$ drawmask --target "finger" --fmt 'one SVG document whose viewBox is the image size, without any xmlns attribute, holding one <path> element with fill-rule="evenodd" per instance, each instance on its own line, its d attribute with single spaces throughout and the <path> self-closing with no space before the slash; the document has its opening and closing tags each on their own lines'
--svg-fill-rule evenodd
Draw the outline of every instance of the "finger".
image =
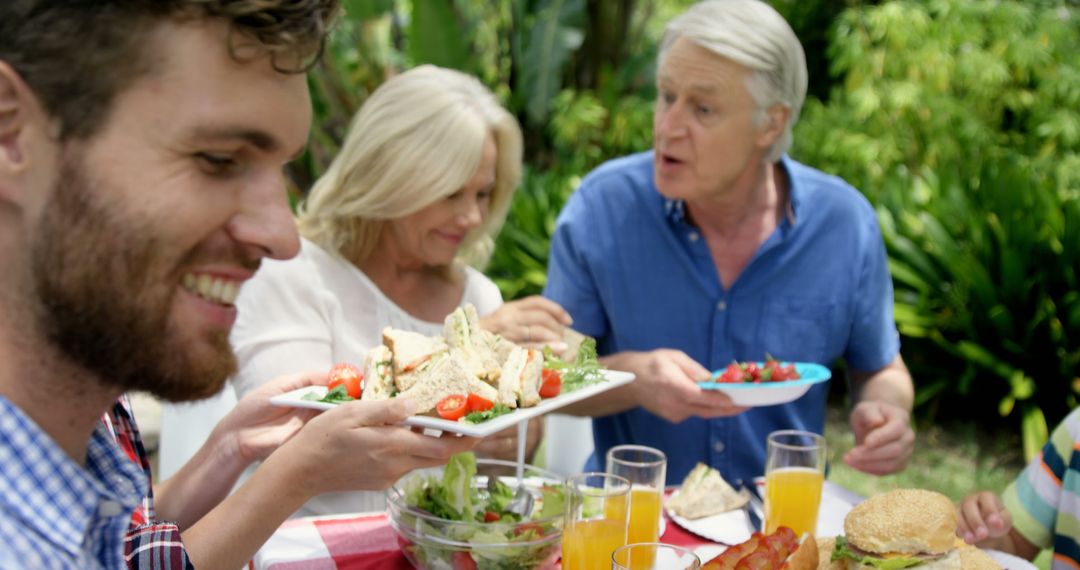
<svg viewBox="0 0 1080 570">
<path fill-rule="evenodd" d="M 853 454 L 859 461 L 868 462 L 878 462 L 901 459 L 906 461 L 913 451 L 912 446 L 913 441 L 906 438 L 902 438 L 885 444 L 874 447 L 863 445 L 857 446 L 850 450 L 848 454 Z"/>
<path fill-rule="evenodd" d="M 693 407 L 691 415 L 708 419 L 734 416 L 745 412 L 751 408 L 744 407 L 732 406 L 728 406 L 707 408 Z"/>
<path fill-rule="evenodd" d="M 1000 499 L 995 493 L 987 492 L 982 492 L 977 497 L 977 501 L 979 509 L 983 516 L 988 532 L 988 536 L 1003 536 L 1011 527 L 1011 518 Z"/>
<path fill-rule="evenodd" d="M 520 303 L 531 309 L 541 311 L 549 315 L 557 321 L 561 326 L 570 326 L 573 321 L 571 315 L 559 304 L 547 298 L 537 295 L 521 298 Z"/>
<path fill-rule="evenodd" d="M 856 406 L 852 413 L 852 423 L 854 428 L 855 424 L 865 432 L 878 426 L 885 423 L 885 418 L 878 404 L 874 402 L 862 402 Z"/>
<path fill-rule="evenodd" d="M 415 410 L 415 404 L 407 398 L 396 398 L 388 400 L 368 401 L 361 400 L 346 402 L 340 405 L 326 413 L 339 412 L 345 415 L 350 423 L 349 427 L 387 426 L 400 423 L 413 414 Z"/>
<path fill-rule="evenodd" d="M 329 380 L 327 371 L 312 371 L 305 372 L 280 376 L 271 380 L 254 391 L 261 395 L 274 395 L 281 394 L 305 387 L 315 385 L 325 385 Z"/>
<path fill-rule="evenodd" d="M 689 378 L 695 381 L 705 381 L 711 378 L 711 372 L 691 357 L 681 351 L 671 351 L 671 362 L 677 366 L 679 370 Z"/>
<path fill-rule="evenodd" d="M 859 459 L 852 459 L 850 455 L 845 455 L 843 461 L 850 467 L 867 474 L 881 476 L 895 473 L 903 468 L 906 464 L 895 461 L 883 461 L 871 462 Z"/>
<path fill-rule="evenodd" d="M 728 395 L 722 392 L 710 390 L 703 390 L 698 388 L 696 393 L 683 403 L 690 409 L 691 415 L 698 416 L 705 418 L 724 417 L 735 415 L 745 412 L 748 408 L 736 406 Z"/>
<path fill-rule="evenodd" d="M 857 447 L 850 450 L 844 455 L 843 460 L 849 466 L 869 474 L 882 475 L 894 473 L 904 468 L 911 456 L 911 448 L 898 444 L 868 450 L 862 447 Z"/>
<path fill-rule="evenodd" d="M 971 525 L 967 519 L 964 510 L 966 504 L 970 498 L 966 498 L 958 504 L 956 508 L 957 512 L 957 524 L 956 535 L 969 544 L 974 542 L 974 535 L 971 529 Z"/>
<path fill-rule="evenodd" d="M 522 321 L 525 326 L 529 327 L 529 340 L 534 342 L 553 341 L 561 341 L 563 337 L 563 333 L 564 325 L 560 322 L 552 315 L 548 313 L 540 311 L 530 311 L 522 315 Z"/>
<path fill-rule="evenodd" d="M 864 402 L 857 405 L 852 411 L 850 419 L 850 424 L 857 444 L 862 444 L 864 439 L 868 433 L 886 421 L 875 403 L 866 403 Z"/>
<path fill-rule="evenodd" d="M 480 443 L 482 439 L 471 437 L 463 437 L 446 432 L 437 437 L 423 436 L 412 437 L 413 441 L 406 448 L 405 452 L 428 465 L 441 465 L 449 461 L 450 457 L 456 454 L 474 449 Z"/>
<path fill-rule="evenodd" d="M 973 543 L 983 540 L 989 536 L 989 529 L 987 528 L 982 509 L 978 500 L 968 500 L 961 505 L 962 517 L 967 526 L 967 534 L 964 538 L 966 542 Z"/>
<path fill-rule="evenodd" d="M 864 434 L 862 446 L 869 448 L 873 448 L 883 446 L 898 440 L 907 439 L 910 434 L 910 440 L 914 440 L 914 433 L 907 421 L 896 418 L 888 421 Z"/>
</svg>

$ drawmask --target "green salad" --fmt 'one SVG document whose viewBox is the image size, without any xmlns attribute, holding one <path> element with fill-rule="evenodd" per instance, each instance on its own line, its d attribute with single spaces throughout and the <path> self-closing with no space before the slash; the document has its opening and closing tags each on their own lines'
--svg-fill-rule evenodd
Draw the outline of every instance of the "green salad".
<svg viewBox="0 0 1080 570">
<path fill-rule="evenodd" d="M 498 479 L 489 485 L 485 476 L 477 477 L 477 462 L 472 452 L 452 456 L 441 476 L 423 475 L 413 476 L 398 485 L 399 497 L 391 493 L 391 504 L 401 496 L 409 508 L 442 520 L 415 515 L 406 510 L 397 515 L 399 530 L 410 544 L 403 544 L 406 555 L 420 567 L 430 569 L 468 570 L 473 569 L 532 569 L 553 565 L 558 556 L 564 500 L 564 490 L 561 484 L 544 485 L 534 489 L 538 492 L 533 511 L 524 518 L 506 510 L 515 490 Z"/>
<path fill-rule="evenodd" d="M 569 393 L 605 381 L 604 370 L 598 360 L 595 340 L 591 338 L 585 338 L 579 346 L 574 362 L 567 362 L 557 357 L 548 346 L 544 348 L 544 368 L 556 370 L 560 373 L 562 384 L 562 393 Z"/>
</svg>

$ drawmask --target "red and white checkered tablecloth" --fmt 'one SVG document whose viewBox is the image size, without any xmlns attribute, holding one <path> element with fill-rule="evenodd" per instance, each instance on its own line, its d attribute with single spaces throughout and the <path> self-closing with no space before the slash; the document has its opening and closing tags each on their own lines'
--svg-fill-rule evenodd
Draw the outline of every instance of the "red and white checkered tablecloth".
<svg viewBox="0 0 1080 570">
<path fill-rule="evenodd" d="M 250 566 L 255 570 L 410 570 L 412 567 L 400 550 L 395 532 L 389 524 L 385 513 L 363 513 L 357 514 L 295 519 L 284 523 L 256 555 Z M 843 517 L 861 497 L 827 480 L 824 487 L 817 529 L 819 536 L 833 536 L 843 533 Z M 724 550 L 722 546 L 690 532 L 674 522 L 664 513 L 665 525 L 661 541 L 695 550 L 704 561 Z M 743 516 L 732 523 L 725 535 L 733 538 L 742 534 L 735 542 L 748 538 L 750 530 L 749 521 Z"/>
<path fill-rule="evenodd" d="M 411 570 L 411 566 L 398 547 L 397 538 L 384 513 L 293 519 L 283 524 L 257 554 L 251 565 L 256 570 Z M 663 542 L 695 549 L 712 543 L 688 532 L 667 519 Z"/>
</svg>

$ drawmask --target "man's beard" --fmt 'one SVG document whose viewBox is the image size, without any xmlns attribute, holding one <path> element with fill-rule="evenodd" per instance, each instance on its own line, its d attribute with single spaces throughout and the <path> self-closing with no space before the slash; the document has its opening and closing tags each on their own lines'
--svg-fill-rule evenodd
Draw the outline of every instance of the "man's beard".
<svg viewBox="0 0 1080 570">
<path fill-rule="evenodd" d="M 143 390 L 170 401 L 185 401 L 208 397 L 219 391 L 236 368 L 236 360 L 228 342 L 227 330 L 215 330 L 194 339 L 192 333 L 182 334 L 169 319 L 181 272 L 194 252 L 170 262 L 170 243 L 163 243 L 152 223 L 124 216 L 117 208 L 109 208 L 101 198 L 110 189 L 93 178 L 78 154 L 67 151 L 61 167 L 61 175 L 49 205 L 31 241 L 31 265 L 40 308 L 38 320 L 48 341 L 74 362 L 91 372 L 104 384 L 128 390 Z M 194 342 L 205 343 L 210 350 L 195 351 Z"/>
</svg>

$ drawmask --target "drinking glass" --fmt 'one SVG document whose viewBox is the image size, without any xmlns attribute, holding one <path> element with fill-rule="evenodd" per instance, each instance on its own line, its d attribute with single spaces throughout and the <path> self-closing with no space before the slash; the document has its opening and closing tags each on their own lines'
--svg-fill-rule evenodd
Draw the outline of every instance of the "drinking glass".
<svg viewBox="0 0 1080 570">
<path fill-rule="evenodd" d="M 562 570 L 592 570 L 609 567 L 612 554 L 616 549 L 626 544 L 631 483 L 626 478 L 612 474 L 591 472 L 573 476 L 567 479 L 562 551 Z"/>
<path fill-rule="evenodd" d="M 610 449 L 606 456 L 606 472 L 624 477 L 630 481 L 631 485 L 629 524 L 627 544 L 659 542 L 660 513 L 663 491 L 665 487 L 666 457 L 662 451 L 649 447 L 637 445 L 619 445 Z"/>
<path fill-rule="evenodd" d="M 667 544 L 653 542 L 629 544 L 618 549 L 612 554 L 611 570 L 698 570 L 701 566 L 701 562 L 698 556 L 693 552 L 684 548 Z"/>
<path fill-rule="evenodd" d="M 765 472 L 765 524 L 767 533 L 773 533 L 780 526 L 790 527 L 798 537 L 805 533 L 815 534 L 824 476 L 826 457 L 826 442 L 821 435 L 810 432 L 795 430 L 774 431 L 768 436 Z"/>
</svg>

